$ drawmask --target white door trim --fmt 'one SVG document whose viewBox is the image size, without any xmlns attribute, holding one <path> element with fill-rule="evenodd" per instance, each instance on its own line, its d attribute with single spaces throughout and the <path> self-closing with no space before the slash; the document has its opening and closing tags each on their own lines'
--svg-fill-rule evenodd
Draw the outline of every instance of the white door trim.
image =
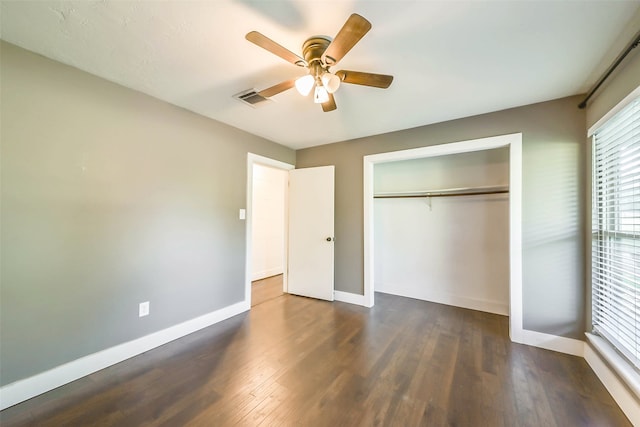
<svg viewBox="0 0 640 427">
<path fill-rule="evenodd" d="M 364 202 L 364 298 L 368 307 L 372 307 L 374 303 L 374 264 L 373 191 L 374 165 L 380 163 L 430 157 L 485 150 L 503 147 L 510 147 L 510 189 L 509 206 L 510 222 L 509 227 L 510 233 L 510 336 L 512 341 L 522 343 L 525 338 L 523 330 L 522 291 L 522 133 L 511 134 L 399 151 L 364 156 L 363 160 L 364 186 L 363 190 Z"/>
<path fill-rule="evenodd" d="M 295 169 L 294 165 L 283 162 L 248 152 L 247 157 L 247 169 L 246 212 L 246 224 L 245 281 L 245 296 L 244 301 L 249 308 L 251 305 L 251 289 L 252 267 L 251 263 L 252 253 L 252 224 L 253 176 L 253 165 L 257 164 L 287 171 Z M 284 246 L 283 263 L 284 267 L 283 280 L 283 292 L 287 292 L 288 242 L 288 209 L 285 209 Z M 285 206 L 288 206 L 288 192 L 285 192 Z"/>
</svg>

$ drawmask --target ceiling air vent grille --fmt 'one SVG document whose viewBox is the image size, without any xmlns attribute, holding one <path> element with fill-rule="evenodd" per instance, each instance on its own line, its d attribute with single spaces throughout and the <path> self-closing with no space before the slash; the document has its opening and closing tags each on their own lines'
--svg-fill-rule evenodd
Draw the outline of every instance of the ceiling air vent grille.
<svg viewBox="0 0 640 427">
<path fill-rule="evenodd" d="M 269 99 L 264 97 L 257 93 L 256 89 L 250 89 L 239 93 L 233 96 L 236 99 L 254 108 L 258 107 L 272 101 Z"/>
</svg>

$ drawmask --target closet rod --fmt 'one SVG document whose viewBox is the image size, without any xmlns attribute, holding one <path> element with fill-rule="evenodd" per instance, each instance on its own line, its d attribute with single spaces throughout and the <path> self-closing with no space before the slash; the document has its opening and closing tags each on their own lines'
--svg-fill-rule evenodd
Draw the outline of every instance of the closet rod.
<svg viewBox="0 0 640 427">
<path fill-rule="evenodd" d="M 509 192 L 508 186 L 487 186 L 483 187 L 469 187 L 422 191 L 387 193 L 374 194 L 374 198 L 409 198 L 432 197 L 470 196 L 473 195 L 500 194 Z"/>
<path fill-rule="evenodd" d="M 374 198 L 413 198 L 436 197 L 447 197 L 460 196 L 481 195 L 496 194 L 509 193 L 509 190 L 497 190 L 493 191 L 470 192 L 450 193 L 436 193 L 438 192 L 410 195 L 374 195 Z"/>
<path fill-rule="evenodd" d="M 500 194 L 509 192 L 509 185 L 488 185 L 483 187 L 471 187 L 449 188 L 445 188 L 438 190 L 409 191 L 399 192 L 380 193 L 372 195 L 374 199 L 404 199 L 412 197 L 441 197 L 464 196 L 473 196 L 481 194 Z"/>
</svg>

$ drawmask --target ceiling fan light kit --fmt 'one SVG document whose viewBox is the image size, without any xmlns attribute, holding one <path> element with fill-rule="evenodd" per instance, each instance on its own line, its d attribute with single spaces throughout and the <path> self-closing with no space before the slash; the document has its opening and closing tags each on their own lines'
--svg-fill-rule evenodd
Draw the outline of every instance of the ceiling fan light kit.
<svg viewBox="0 0 640 427">
<path fill-rule="evenodd" d="M 339 77 L 329 72 L 325 72 L 321 77 L 321 80 L 324 86 L 329 93 L 335 93 L 339 87 L 341 81 Z"/>
<path fill-rule="evenodd" d="M 354 71 L 340 70 L 333 74 L 329 68 L 339 62 L 371 28 L 371 23 L 358 14 L 352 14 L 343 26 L 334 39 L 322 35 L 309 37 L 302 45 L 302 58 L 257 31 L 253 31 L 247 34 L 245 38 L 249 41 L 297 66 L 308 68 L 309 74 L 296 79 L 287 80 L 257 93 L 262 96 L 268 98 L 295 86 L 300 95 L 306 96 L 314 89 L 314 102 L 322 105 L 323 112 L 333 111 L 337 108 L 333 94 L 339 89 L 341 82 L 387 89 L 393 80 L 393 76 Z"/>
<path fill-rule="evenodd" d="M 320 104 L 325 103 L 329 101 L 329 94 L 325 87 L 321 85 L 316 85 L 316 87 L 314 93 L 314 103 L 318 103 Z"/>
<path fill-rule="evenodd" d="M 314 95 L 314 103 L 323 103 L 329 100 L 329 94 L 333 94 L 338 89 L 341 81 L 339 77 L 329 72 L 328 68 L 315 61 L 309 64 L 309 70 L 314 74 L 308 74 L 299 78 L 295 82 L 295 86 L 298 92 L 303 96 L 307 96 L 315 86 Z"/>
<path fill-rule="evenodd" d="M 313 88 L 315 84 L 315 80 L 312 75 L 309 74 L 299 78 L 295 81 L 295 85 L 297 90 L 301 95 L 306 96 L 310 93 Z"/>
</svg>

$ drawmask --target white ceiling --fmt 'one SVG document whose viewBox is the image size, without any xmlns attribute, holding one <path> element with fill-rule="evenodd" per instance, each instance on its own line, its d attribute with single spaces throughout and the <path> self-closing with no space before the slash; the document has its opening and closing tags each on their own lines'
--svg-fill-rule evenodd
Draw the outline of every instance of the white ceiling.
<svg viewBox="0 0 640 427">
<path fill-rule="evenodd" d="M 6 41 L 211 118 L 296 149 L 424 125 L 582 93 L 586 91 L 621 48 L 618 37 L 640 8 L 640 1 L 354 1 L 268 0 L 162 1 L 0 1 L 0 37 Z M 243 39 L 246 33 L 255 29 L 298 54 L 304 39 L 319 33 L 333 37 L 354 11 L 368 19 L 374 27 L 333 70 L 348 69 L 395 75 L 395 80 L 388 90 L 344 84 L 336 94 L 337 110 L 324 114 L 319 105 L 291 90 L 272 97 L 274 101 L 254 110 L 231 97 L 248 88 L 262 89 L 305 72 Z"/>
</svg>

